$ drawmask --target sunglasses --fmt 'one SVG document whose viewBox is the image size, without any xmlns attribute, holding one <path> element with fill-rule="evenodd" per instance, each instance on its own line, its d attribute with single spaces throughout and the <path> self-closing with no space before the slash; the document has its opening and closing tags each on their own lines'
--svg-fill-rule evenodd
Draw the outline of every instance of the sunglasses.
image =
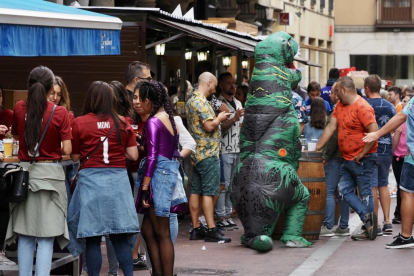
<svg viewBox="0 0 414 276">
<path fill-rule="evenodd" d="M 150 76 L 146 78 L 142 78 L 137 76 L 137 78 L 143 81 L 147 81 L 148 82 L 152 81 L 152 77 Z"/>
</svg>

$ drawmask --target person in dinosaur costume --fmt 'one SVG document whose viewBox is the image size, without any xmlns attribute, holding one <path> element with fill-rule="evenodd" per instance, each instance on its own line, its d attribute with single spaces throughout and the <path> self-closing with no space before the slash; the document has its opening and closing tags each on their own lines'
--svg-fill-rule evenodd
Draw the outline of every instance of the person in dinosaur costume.
<svg viewBox="0 0 414 276">
<path fill-rule="evenodd" d="M 301 155 L 300 130 L 298 119 L 291 101 L 293 87 L 296 87 L 301 79 L 301 72 L 293 67 L 294 57 L 299 50 L 299 45 L 290 35 L 284 32 L 277 32 L 257 44 L 255 51 L 255 66 L 252 77 L 248 97 L 245 108 L 245 115 L 241 131 L 240 142 L 240 163 L 236 170 L 232 190 L 232 199 L 245 231 L 242 241 L 246 246 L 259 251 L 270 251 L 273 247 L 272 234 L 280 214 L 285 213 L 285 225 L 281 241 L 289 247 L 307 247 L 312 244 L 302 237 L 303 226 L 309 202 L 309 193 L 296 173 Z"/>
</svg>

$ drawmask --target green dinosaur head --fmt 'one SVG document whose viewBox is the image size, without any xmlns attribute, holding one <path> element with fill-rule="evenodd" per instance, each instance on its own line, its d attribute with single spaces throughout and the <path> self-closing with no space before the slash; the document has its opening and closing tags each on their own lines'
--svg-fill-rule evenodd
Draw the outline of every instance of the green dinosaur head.
<svg viewBox="0 0 414 276">
<path fill-rule="evenodd" d="M 281 65 L 287 65 L 292 63 L 295 55 L 296 55 L 299 49 L 299 44 L 286 32 L 281 31 L 273 34 L 257 44 L 255 50 L 255 58 L 256 62 L 262 62 L 264 61 Z"/>
</svg>

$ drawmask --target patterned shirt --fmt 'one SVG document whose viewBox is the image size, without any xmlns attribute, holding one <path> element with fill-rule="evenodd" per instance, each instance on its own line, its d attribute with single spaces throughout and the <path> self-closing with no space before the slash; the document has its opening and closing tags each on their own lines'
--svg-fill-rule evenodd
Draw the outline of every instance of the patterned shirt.
<svg viewBox="0 0 414 276">
<path fill-rule="evenodd" d="M 306 112 L 306 107 L 305 103 L 300 95 L 295 92 L 292 91 L 292 103 L 297 114 L 298 119 L 300 123 L 307 123 L 308 121 L 308 116 Z"/>
<path fill-rule="evenodd" d="M 380 130 L 392 117 L 396 115 L 396 108 L 391 103 L 386 100 L 382 98 L 369 98 L 368 102 L 373 108 L 375 113 L 376 121 Z M 390 133 L 389 133 L 379 138 L 378 143 L 378 147 L 377 152 L 381 154 L 390 153 L 392 152 L 392 139 Z"/>
<path fill-rule="evenodd" d="M 197 91 L 194 91 L 193 95 L 188 101 L 186 105 L 187 120 L 189 132 L 197 143 L 196 150 L 192 155 L 193 164 L 196 164 L 201 161 L 208 158 L 213 157 L 219 157 L 220 145 L 220 135 L 221 137 L 220 129 L 218 128 L 211 132 L 207 132 L 202 125 L 209 120 L 213 120 L 216 118 L 215 114 L 206 97 Z"/>
</svg>

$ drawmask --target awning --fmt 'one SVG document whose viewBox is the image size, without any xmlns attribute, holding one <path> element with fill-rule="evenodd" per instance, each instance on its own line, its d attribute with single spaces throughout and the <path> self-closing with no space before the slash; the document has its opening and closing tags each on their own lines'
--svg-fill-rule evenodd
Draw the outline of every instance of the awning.
<svg viewBox="0 0 414 276">
<path fill-rule="evenodd" d="M 149 18 L 158 22 L 182 31 L 192 36 L 197 38 L 204 39 L 217 44 L 222 45 L 231 49 L 238 50 L 251 53 L 254 53 L 254 46 L 258 42 L 238 37 L 215 31 L 199 26 L 187 24 L 165 19 L 158 17 L 152 16 Z"/>
<path fill-rule="evenodd" d="M 120 55 L 120 31 L 122 27 L 122 21 L 118 18 L 110 16 L 61 5 L 41 0 L 0 0 L 0 56 L 75 56 L 98 55 Z"/>
</svg>

